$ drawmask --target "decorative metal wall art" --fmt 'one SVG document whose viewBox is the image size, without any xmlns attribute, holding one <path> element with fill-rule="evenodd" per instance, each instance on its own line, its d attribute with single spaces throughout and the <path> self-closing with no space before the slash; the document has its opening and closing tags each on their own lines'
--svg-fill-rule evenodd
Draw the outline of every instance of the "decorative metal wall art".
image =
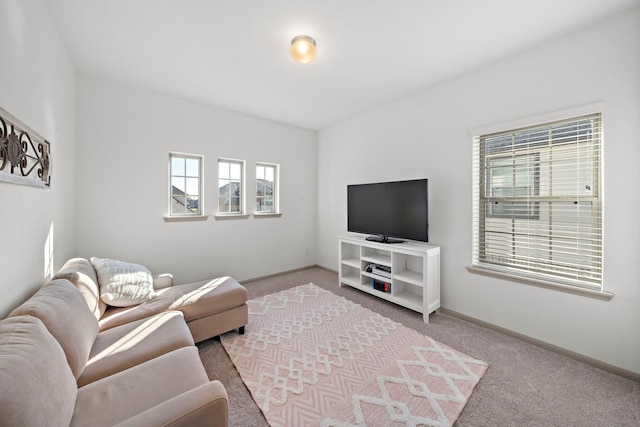
<svg viewBox="0 0 640 427">
<path fill-rule="evenodd" d="M 51 160 L 50 143 L 37 133 L 6 111 L 0 107 L 0 181 L 46 188 L 50 187 L 51 169 Z"/>
</svg>

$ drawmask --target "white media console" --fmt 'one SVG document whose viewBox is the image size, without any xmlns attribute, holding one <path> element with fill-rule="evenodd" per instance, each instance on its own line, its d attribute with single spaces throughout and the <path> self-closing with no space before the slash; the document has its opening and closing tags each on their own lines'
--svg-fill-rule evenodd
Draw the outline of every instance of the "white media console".
<svg viewBox="0 0 640 427">
<path fill-rule="evenodd" d="M 440 308 L 440 247 L 424 243 L 408 242 L 393 244 L 387 244 L 368 241 L 363 237 L 339 236 L 339 286 L 347 285 L 423 314 L 424 323 L 429 323 L 429 314 Z M 378 274 L 367 270 L 369 266 L 387 267 L 383 270 L 391 269 L 390 277 L 386 274 Z M 372 280 L 382 283 L 390 283 L 389 292 L 375 289 Z"/>
</svg>

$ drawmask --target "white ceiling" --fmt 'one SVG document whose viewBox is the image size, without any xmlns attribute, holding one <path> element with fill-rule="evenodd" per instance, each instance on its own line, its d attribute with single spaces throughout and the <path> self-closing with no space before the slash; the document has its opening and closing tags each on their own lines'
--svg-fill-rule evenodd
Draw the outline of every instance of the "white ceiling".
<svg viewBox="0 0 640 427">
<path fill-rule="evenodd" d="M 79 72 L 133 85 L 304 128 L 316 130 L 403 97 L 415 91 L 566 34 L 638 4 L 638 0 L 225 0 L 44 0 Z M 289 56 L 290 40 L 298 34 L 308 34 L 317 41 L 318 56 L 311 64 L 297 64 Z"/>
</svg>

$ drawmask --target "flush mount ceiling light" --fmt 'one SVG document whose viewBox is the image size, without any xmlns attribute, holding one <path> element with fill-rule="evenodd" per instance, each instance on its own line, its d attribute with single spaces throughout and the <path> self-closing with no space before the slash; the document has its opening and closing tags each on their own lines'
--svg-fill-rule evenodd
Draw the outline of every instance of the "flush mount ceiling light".
<svg viewBox="0 0 640 427">
<path fill-rule="evenodd" d="M 291 44 L 290 53 L 292 57 L 296 62 L 301 63 L 308 63 L 312 61 L 316 56 L 317 52 L 316 43 L 314 39 L 306 35 L 300 35 L 293 38 Z"/>
</svg>

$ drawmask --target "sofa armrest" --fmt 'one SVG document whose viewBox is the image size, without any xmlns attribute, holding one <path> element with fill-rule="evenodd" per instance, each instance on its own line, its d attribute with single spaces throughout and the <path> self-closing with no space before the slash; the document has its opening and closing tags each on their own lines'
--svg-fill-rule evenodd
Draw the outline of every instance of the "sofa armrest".
<svg viewBox="0 0 640 427">
<path fill-rule="evenodd" d="M 170 287 L 173 286 L 173 278 L 172 274 L 168 273 L 163 273 L 165 274 L 161 274 L 153 275 L 153 286 L 154 290 L 157 290 Z"/>
<path fill-rule="evenodd" d="M 117 427 L 158 426 L 170 426 L 174 427 L 185 426 L 217 426 L 227 427 L 229 418 L 228 407 L 228 396 L 221 382 L 214 380 L 179 395 L 158 405 L 117 424 Z"/>
</svg>

